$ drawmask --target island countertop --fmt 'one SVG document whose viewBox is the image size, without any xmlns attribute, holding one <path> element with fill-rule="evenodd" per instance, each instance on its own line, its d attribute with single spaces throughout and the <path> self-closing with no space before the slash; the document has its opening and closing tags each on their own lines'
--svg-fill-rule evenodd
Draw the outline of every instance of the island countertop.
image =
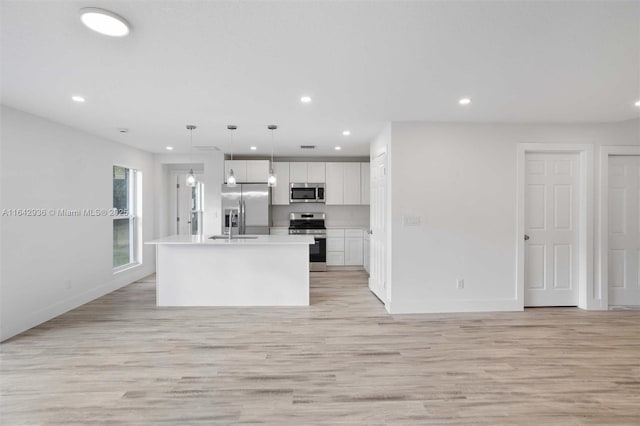
<svg viewBox="0 0 640 426">
<path fill-rule="evenodd" d="M 314 244 L 314 240 L 313 236 L 307 235 L 241 235 L 241 237 L 257 237 L 255 238 L 232 238 L 230 243 L 227 238 L 223 239 L 210 239 L 209 236 L 183 235 L 174 235 L 145 242 L 145 244 L 154 245 L 213 245 L 217 246 L 230 245 L 238 245 L 242 246 L 251 245 L 307 245 Z"/>
</svg>

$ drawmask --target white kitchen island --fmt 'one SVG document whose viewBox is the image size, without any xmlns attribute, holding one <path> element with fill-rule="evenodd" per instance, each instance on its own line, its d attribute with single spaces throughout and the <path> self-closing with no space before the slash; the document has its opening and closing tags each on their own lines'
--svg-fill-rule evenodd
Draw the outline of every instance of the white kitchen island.
<svg viewBox="0 0 640 426">
<path fill-rule="evenodd" d="M 250 239 L 212 239 L 200 236 L 176 235 L 144 243 L 156 245 L 156 306 L 309 306 L 309 245 L 314 243 L 314 237 L 298 235 L 260 235 Z"/>
</svg>

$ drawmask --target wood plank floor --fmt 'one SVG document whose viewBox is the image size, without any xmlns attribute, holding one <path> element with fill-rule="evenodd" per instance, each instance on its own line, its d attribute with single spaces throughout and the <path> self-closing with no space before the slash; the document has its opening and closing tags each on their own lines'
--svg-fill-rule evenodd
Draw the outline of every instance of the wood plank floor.
<svg viewBox="0 0 640 426">
<path fill-rule="evenodd" d="M 366 275 L 361 272 L 312 273 L 311 308 L 156 308 L 153 277 L 130 285 L 1 344 L 1 423 L 5 425 L 40 424 L 268 424 L 279 425 L 348 424 L 352 425 L 400 424 L 551 424 L 640 425 L 640 311 L 587 312 L 569 308 L 531 309 L 521 313 L 452 314 L 390 316 L 366 287 Z"/>
</svg>

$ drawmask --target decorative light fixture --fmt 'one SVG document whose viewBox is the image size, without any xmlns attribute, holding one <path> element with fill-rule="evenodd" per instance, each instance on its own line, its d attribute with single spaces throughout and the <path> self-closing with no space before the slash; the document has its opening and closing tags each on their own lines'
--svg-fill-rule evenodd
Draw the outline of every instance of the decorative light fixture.
<svg viewBox="0 0 640 426">
<path fill-rule="evenodd" d="M 469 98 L 463 98 L 458 101 L 460 105 L 470 105 L 471 103 L 471 99 Z"/>
<path fill-rule="evenodd" d="M 85 102 L 85 98 L 79 95 L 74 95 L 70 98 L 75 102 L 79 103 L 83 103 Z"/>
<path fill-rule="evenodd" d="M 98 8 L 88 7 L 80 10 L 80 18 L 83 24 L 92 30 L 101 34 L 114 37 L 120 37 L 128 35 L 130 31 L 130 25 L 124 18 L 110 11 Z"/>
<path fill-rule="evenodd" d="M 186 182 L 187 186 L 192 187 L 196 186 L 196 179 L 194 173 L 193 168 L 191 168 L 187 177 Z M 189 154 L 190 164 L 192 161 L 192 151 L 193 145 L 192 136 L 193 130 L 197 128 L 196 127 L 195 125 L 187 125 L 186 127 L 190 132 L 190 156 Z"/>
<path fill-rule="evenodd" d="M 227 187 L 235 187 L 237 182 L 236 183 L 236 178 L 232 167 L 230 167 L 229 174 L 227 178 Z M 230 158 L 232 162 L 233 160 L 233 131 L 237 129 L 237 125 L 228 125 L 227 128 L 230 132 L 231 149 Z"/>
<path fill-rule="evenodd" d="M 312 100 L 310 96 L 302 96 L 300 99 L 301 102 L 304 103 L 310 103 L 311 101 Z"/>
<path fill-rule="evenodd" d="M 268 129 L 271 130 L 271 158 L 269 174 L 267 182 L 268 187 L 277 187 L 277 178 L 274 172 L 273 166 L 274 160 L 273 161 L 274 143 L 274 131 L 279 127 L 276 125 L 268 125 Z"/>
</svg>

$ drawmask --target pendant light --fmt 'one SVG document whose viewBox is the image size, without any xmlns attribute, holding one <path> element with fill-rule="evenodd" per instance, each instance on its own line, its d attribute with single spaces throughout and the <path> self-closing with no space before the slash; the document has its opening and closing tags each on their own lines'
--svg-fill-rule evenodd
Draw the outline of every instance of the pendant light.
<svg viewBox="0 0 640 426">
<path fill-rule="evenodd" d="M 191 168 L 187 177 L 186 182 L 187 186 L 191 187 L 195 187 L 196 185 L 196 179 L 194 173 L 193 168 Z M 191 164 L 192 162 L 192 155 L 193 143 L 192 138 L 193 130 L 197 128 L 196 127 L 195 125 L 187 125 L 186 127 L 190 132 L 190 151 L 189 158 Z"/>
<path fill-rule="evenodd" d="M 231 166 L 229 171 L 229 175 L 227 177 L 227 187 L 236 187 L 236 179 L 232 166 Z M 230 132 L 230 138 L 231 144 L 230 142 L 231 149 L 230 147 L 231 153 L 230 160 L 233 161 L 233 131 L 237 130 L 237 125 L 228 125 L 227 128 Z"/>
<path fill-rule="evenodd" d="M 271 158 L 269 174 L 267 181 L 268 187 L 277 187 L 277 178 L 274 172 L 273 166 L 274 160 L 273 162 L 274 140 L 274 131 L 279 127 L 276 125 L 268 125 L 268 129 L 271 130 Z"/>
</svg>

